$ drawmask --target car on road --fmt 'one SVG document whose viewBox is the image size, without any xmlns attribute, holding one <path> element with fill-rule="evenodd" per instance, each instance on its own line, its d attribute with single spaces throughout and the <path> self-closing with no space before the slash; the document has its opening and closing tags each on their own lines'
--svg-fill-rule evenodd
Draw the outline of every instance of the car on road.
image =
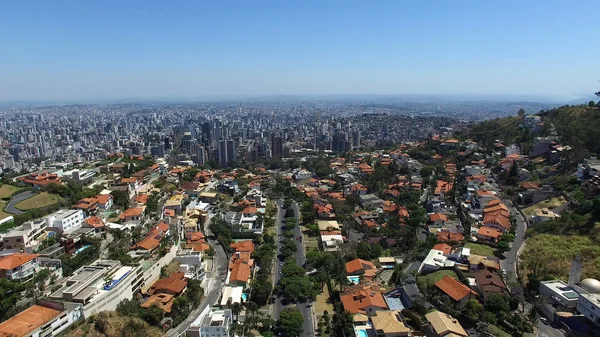
<svg viewBox="0 0 600 337">
<path fill-rule="evenodd" d="M 543 324 L 548 325 L 550 324 L 549 320 L 544 317 L 540 317 L 540 320 Z"/>
</svg>

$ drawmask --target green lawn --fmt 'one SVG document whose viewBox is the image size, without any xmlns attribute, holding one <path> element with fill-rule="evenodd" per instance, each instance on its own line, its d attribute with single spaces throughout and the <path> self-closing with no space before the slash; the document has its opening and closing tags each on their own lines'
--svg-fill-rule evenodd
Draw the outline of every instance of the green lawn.
<svg viewBox="0 0 600 337">
<path fill-rule="evenodd" d="M 60 196 L 43 192 L 28 199 L 22 201 L 16 204 L 15 206 L 17 209 L 25 211 L 38 208 L 49 206 L 58 203 L 60 200 Z"/>
<path fill-rule="evenodd" d="M 458 279 L 458 277 L 456 273 L 452 270 L 440 270 L 429 274 L 417 276 L 417 282 L 421 290 L 423 286 L 430 287 L 432 287 L 434 284 L 445 276 L 449 276 L 453 278 Z"/>
<path fill-rule="evenodd" d="M 493 257 L 495 249 L 489 246 L 481 244 L 471 243 L 473 242 L 469 242 L 465 244 L 465 248 L 469 248 L 471 250 L 471 254 Z"/>
<path fill-rule="evenodd" d="M 8 213 L 3 211 L 6 206 L 7 202 L 0 200 L 0 220 L 12 215 L 13 214 Z"/>
<path fill-rule="evenodd" d="M 558 196 L 560 197 L 556 197 L 545 200 L 528 207 L 523 210 L 523 213 L 528 217 L 533 215 L 539 210 L 543 208 L 545 208 L 552 209 L 560 206 L 566 203 L 568 201 L 562 196 Z"/>
<path fill-rule="evenodd" d="M 20 187 L 4 184 L 1 186 L 0 187 L 0 199 L 3 198 L 7 198 L 17 191 L 21 190 L 22 188 Z"/>
</svg>

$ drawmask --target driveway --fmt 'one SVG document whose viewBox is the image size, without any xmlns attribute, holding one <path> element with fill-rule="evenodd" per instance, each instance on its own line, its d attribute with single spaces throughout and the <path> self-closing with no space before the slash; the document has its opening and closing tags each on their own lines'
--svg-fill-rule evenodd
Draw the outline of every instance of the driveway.
<svg viewBox="0 0 600 337">
<path fill-rule="evenodd" d="M 5 209 L 6 212 L 11 213 L 15 215 L 19 215 L 25 213 L 15 207 L 18 203 L 22 201 L 30 198 L 36 195 L 38 193 L 30 191 L 29 191 L 25 191 L 23 192 L 18 194 L 13 197 L 8 204 Z"/>
</svg>

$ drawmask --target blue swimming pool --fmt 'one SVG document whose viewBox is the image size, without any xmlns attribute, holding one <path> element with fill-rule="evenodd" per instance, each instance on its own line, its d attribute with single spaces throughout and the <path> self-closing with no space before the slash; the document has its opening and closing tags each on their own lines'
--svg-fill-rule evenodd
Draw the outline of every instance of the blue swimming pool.
<svg viewBox="0 0 600 337">
<path fill-rule="evenodd" d="M 368 337 L 367 332 L 364 330 L 358 330 L 358 337 Z"/>
<path fill-rule="evenodd" d="M 358 284 L 360 281 L 360 277 L 358 276 L 349 276 L 347 277 L 349 281 L 353 284 Z"/>
<path fill-rule="evenodd" d="M 74 254 L 75 255 L 76 255 L 81 252 L 90 247 L 90 245 L 85 245 L 75 251 Z"/>
<path fill-rule="evenodd" d="M 249 296 L 245 293 L 242 293 L 241 297 L 244 302 L 246 302 L 248 297 Z"/>
</svg>

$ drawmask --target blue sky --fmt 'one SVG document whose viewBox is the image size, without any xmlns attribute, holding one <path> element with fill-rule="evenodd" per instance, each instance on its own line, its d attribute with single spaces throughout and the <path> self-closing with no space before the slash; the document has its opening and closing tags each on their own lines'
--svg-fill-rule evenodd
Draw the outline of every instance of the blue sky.
<svg viewBox="0 0 600 337">
<path fill-rule="evenodd" d="M 600 1 L 517 0 L 379 1 L 324 0 L 281 1 L 158 1 L 146 0 L 109 1 L 14 0 L 0 2 L 0 100 L 120 99 L 125 98 L 197 98 L 215 95 L 330 94 L 521 94 L 566 96 L 600 91 L 600 46 L 598 42 Z"/>
</svg>

